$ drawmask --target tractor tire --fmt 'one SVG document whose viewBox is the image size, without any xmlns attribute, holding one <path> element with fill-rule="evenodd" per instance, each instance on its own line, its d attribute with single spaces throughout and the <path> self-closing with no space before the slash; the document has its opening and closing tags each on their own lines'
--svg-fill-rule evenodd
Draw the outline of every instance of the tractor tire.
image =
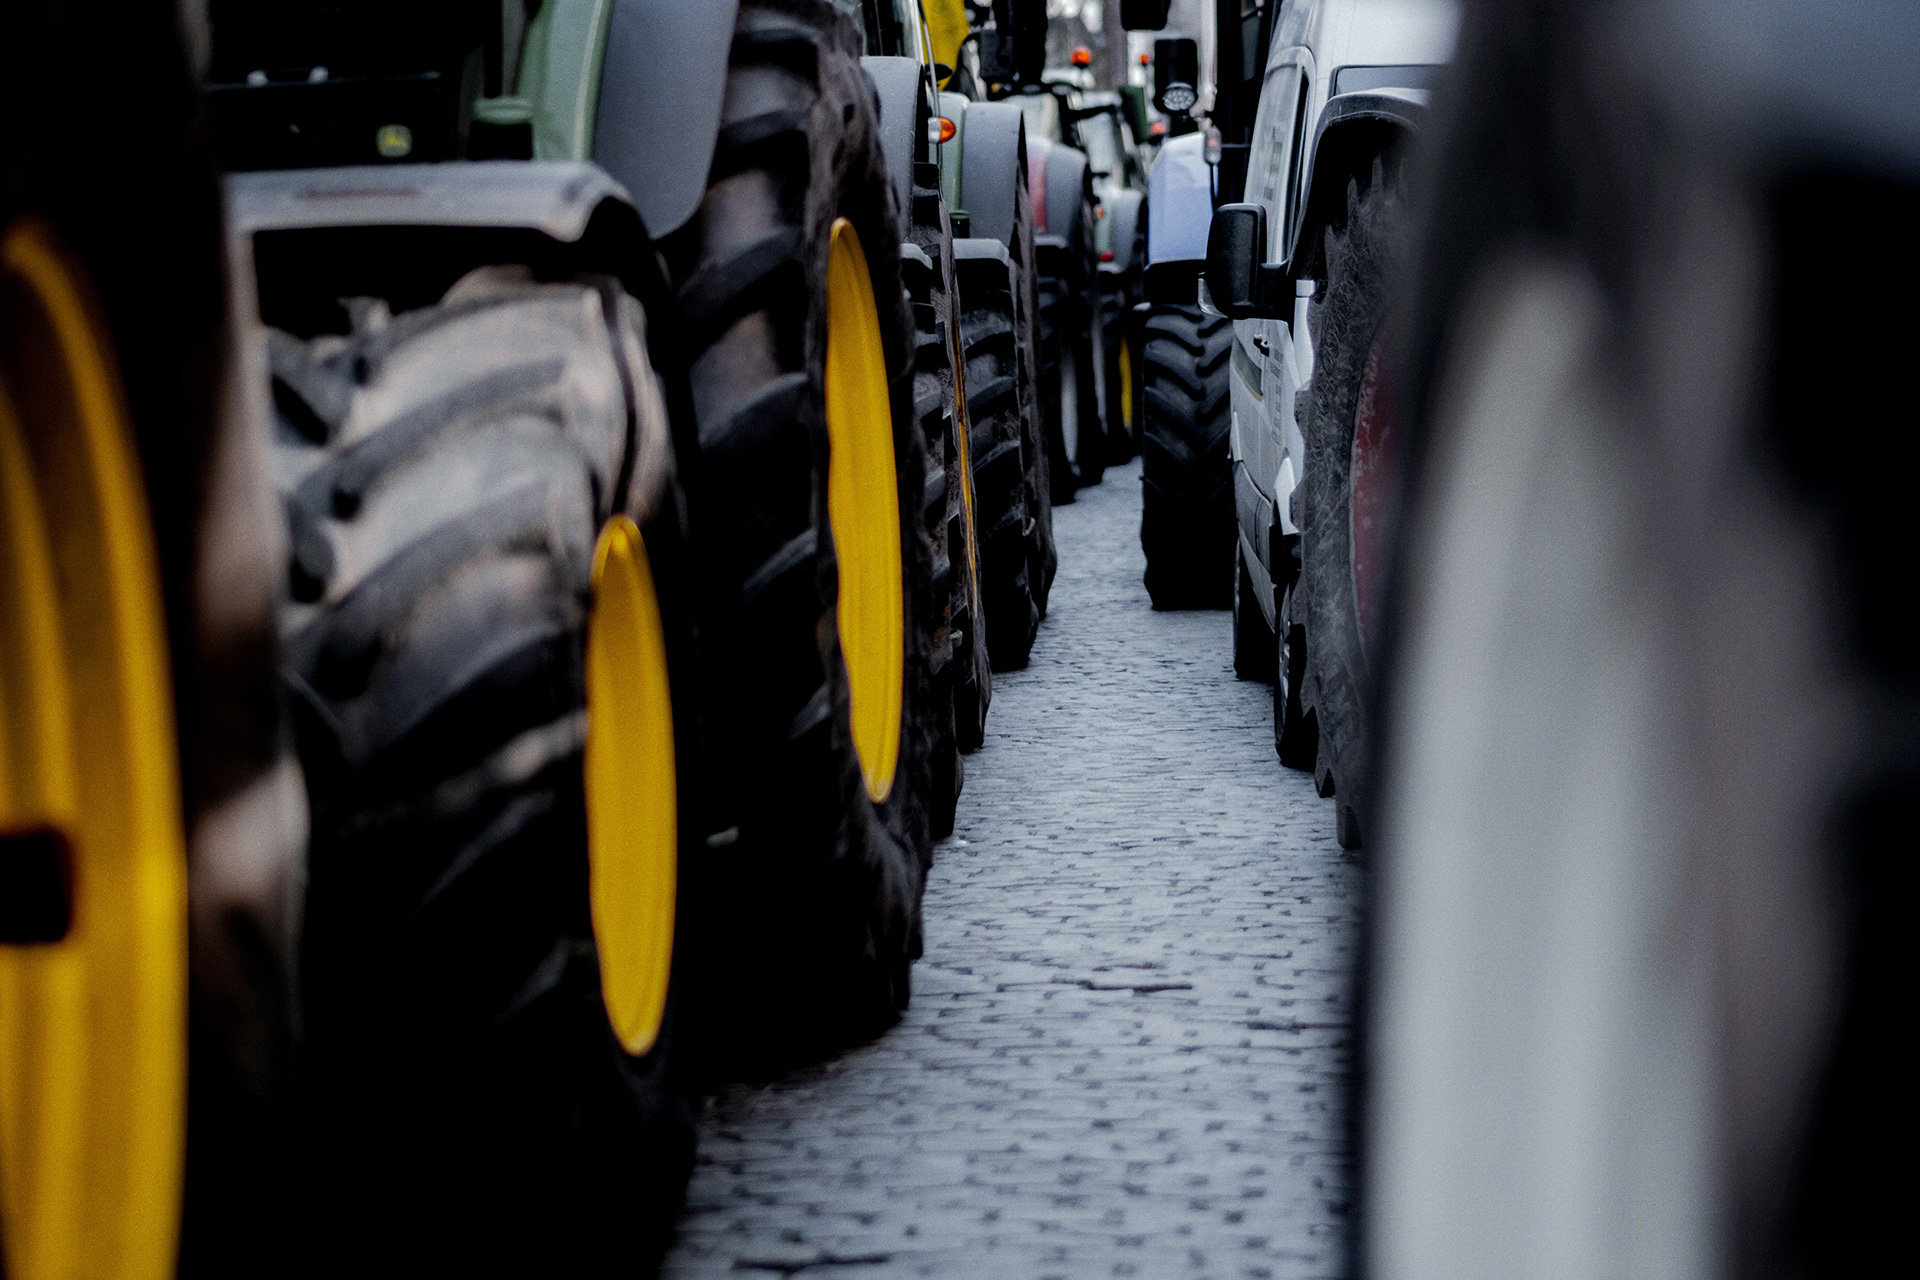
<svg viewBox="0 0 1920 1280">
<path fill-rule="evenodd" d="M 1072 503 L 1079 488 L 1100 483 L 1107 455 L 1100 410 L 1103 369 L 1098 363 L 1105 346 L 1100 333 L 1100 310 L 1094 294 L 1095 259 L 1091 240 L 1092 208 L 1084 203 L 1069 237 L 1046 238 L 1039 247 L 1040 272 L 1037 278 L 1040 325 L 1039 341 L 1041 398 L 1046 413 L 1052 502 L 1059 504 Z"/>
<path fill-rule="evenodd" d="M 929 528 L 938 516 L 942 531 L 935 557 L 936 577 L 942 551 L 947 561 L 944 633 L 935 636 L 936 656 L 944 644 L 950 651 L 950 697 L 955 748 L 965 754 L 981 747 L 991 695 L 991 671 L 980 621 L 984 615 L 980 558 L 971 466 L 971 444 L 965 388 L 958 280 L 948 213 L 936 187 L 916 187 L 912 237 L 932 265 L 922 288 L 908 280 L 915 307 L 916 345 L 915 411 L 925 434 L 935 427 L 927 412 L 927 398 L 937 389 L 940 400 L 939 439 L 927 434 L 929 466 Z M 953 805 L 948 805 L 944 819 L 938 803 L 933 814 L 936 839 L 952 833 Z M 943 472 L 944 513 L 934 512 L 932 474 L 936 468 Z M 954 802 L 964 782 L 963 765 L 954 761 Z M 936 763 L 934 781 L 937 793 L 942 772 Z"/>
<path fill-rule="evenodd" d="M 1118 466 L 1139 454 L 1142 416 L 1142 365 L 1139 348 L 1138 325 L 1132 309 L 1142 298 L 1139 263 L 1146 261 L 1145 217 L 1143 208 L 1129 262 L 1137 264 L 1123 275 L 1101 268 L 1099 298 L 1105 379 L 1105 439 L 1107 464 Z"/>
<path fill-rule="evenodd" d="M 640 306 L 608 280 L 535 284 L 522 268 L 483 268 L 464 277 L 438 305 L 389 317 L 384 302 L 356 301 L 352 334 L 269 338 L 276 421 L 275 467 L 288 527 L 290 601 L 281 609 L 286 681 L 313 809 L 302 961 L 311 1210 L 330 1265 L 378 1251 L 411 1267 L 497 1268 L 559 1258 L 582 1274 L 661 1256 L 691 1163 L 692 1105 L 671 987 L 657 1037 L 631 1055 L 611 1026 L 589 893 L 587 677 L 596 538 L 615 516 L 635 519 L 651 552 L 668 648 L 683 682 L 691 635 L 664 409 L 649 365 Z M 676 687 L 674 722 L 690 742 L 692 692 Z M 682 746 L 679 783 L 690 786 L 690 754 Z"/>
<path fill-rule="evenodd" d="M 1233 664 L 1236 677 L 1242 680 L 1271 683 L 1276 679 L 1276 636 L 1252 594 L 1255 589 L 1250 572 L 1246 566 L 1244 548 L 1236 537 L 1233 553 L 1235 577 L 1231 606 L 1233 634 Z"/>
<path fill-rule="evenodd" d="M 932 851 L 929 593 L 934 589 L 926 525 L 915 517 L 927 504 L 925 444 L 914 411 L 914 325 L 900 281 L 900 232 L 857 31 L 831 4 L 791 0 L 740 5 L 709 186 L 693 218 L 662 245 L 683 308 L 682 341 L 697 428 L 688 492 L 699 582 L 705 742 L 716 769 L 700 815 L 706 847 L 693 880 L 700 1004 L 715 1071 L 755 1070 L 769 1059 L 812 1055 L 888 1024 L 908 1000 L 910 967 L 921 951 L 920 904 Z M 849 391 L 887 398 L 887 412 L 829 415 L 829 322 L 839 315 L 847 330 Z M 891 418 L 878 441 L 857 434 L 877 418 Z M 834 455 L 855 472 L 842 491 Z M 892 471 L 892 499 L 877 496 L 885 472 Z"/>
<path fill-rule="evenodd" d="M 993 257 L 970 257 L 957 261 L 973 485 L 982 582 L 984 637 L 992 668 L 1000 672 L 1025 667 L 1040 619 L 1032 553 L 1034 514 L 1028 500 L 1026 409 L 1030 393 L 1023 388 L 1018 269 Z"/>
<path fill-rule="evenodd" d="M 951 347 L 942 317 L 948 300 L 936 239 L 929 246 L 903 246 L 902 271 L 914 317 L 914 418 L 921 428 L 927 463 L 924 505 L 918 514 L 926 529 L 931 557 L 931 589 L 926 595 L 931 738 L 929 811 L 932 837 L 937 840 L 951 833 L 964 778 L 956 705 L 961 675 L 954 617 L 958 605 L 964 618 L 972 616 L 960 577 L 967 573 L 965 542 L 950 537 L 959 500 L 951 485 L 955 403 L 951 386 Z"/>
<path fill-rule="evenodd" d="M 1032 521 L 1027 533 L 1029 575 L 1039 619 L 1044 619 L 1058 562 L 1052 515 L 1053 495 L 1047 414 L 1041 380 L 1041 327 L 1038 286 L 1039 268 L 1033 228 L 1032 193 L 1025 190 L 1025 173 L 1019 176 L 1020 191 L 1015 201 L 1015 227 L 1010 250 L 1015 270 L 1013 288 L 1024 437 L 1023 456 L 1026 502 Z M 1017 666 L 1025 666 L 1026 654 L 1022 650 Z"/>
<path fill-rule="evenodd" d="M 1155 609 L 1217 609 L 1231 607 L 1236 530 L 1228 440 L 1230 419 L 1228 368 L 1232 339 L 1231 321 L 1203 314 L 1197 306 L 1172 305 L 1154 308 L 1145 321 L 1143 359 L 1145 388 L 1142 454 L 1142 544 L 1146 558 L 1145 584 Z"/>
<path fill-rule="evenodd" d="M 283 567 L 263 424 L 240 410 L 236 322 L 226 303 L 219 185 L 207 146 L 187 25 L 173 6 L 115 0 L 92 5 L 22 0 L 0 12 L 0 71 L 17 94 L 16 122 L 0 140 L 0 742 L 0 875 L 0 1061 L 7 1062 L 0 1144 L 0 1273 L 164 1275 L 219 1259 L 273 1257 L 283 1216 L 299 869 L 306 838 L 306 802 L 280 699 L 273 609 Z M 59 922 L 32 909 L 67 905 L 69 885 L 92 905 L 54 942 Z M 48 811 L 39 788 L 72 768 L 73 812 Z M 89 404 L 75 399 L 72 376 L 92 364 L 110 392 Z M 27 651 L 18 642 L 52 620 L 66 642 Z M 41 899 L 13 875 L 34 866 L 55 871 Z M 50 725 L 68 719 L 71 762 L 50 750 Z M 83 127 L 98 144 L 81 150 L 52 142 L 64 128 Z M 65 685 L 64 716 L 36 717 Z M 32 561 L 45 570 L 34 593 L 18 571 Z M 140 191 L 140 216 L 126 217 L 127 191 Z"/>
<path fill-rule="evenodd" d="M 1345 225 L 1325 232 L 1326 288 L 1310 322 L 1316 345 L 1314 372 L 1300 420 L 1306 444 L 1301 515 L 1301 572 L 1293 616 L 1305 629 L 1307 660 L 1300 699 L 1319 727 L 1315 779 L 1322 795 L 1337 797 L 1337 820 L 1342 847 L 1357 848 L 1362 841 L 1361 818 L 1366 810 L 1369 672 L 1359 545 L 1354 541 L 1356 424 L 1364 396 L 1370 406 L 1383 377 L 1383 327 L 1390 307 L 1395 255 L 1406 213 L 1396 164 L 1389 169 L 1376 159 L 1366 189 L 1350 181 Z"/>
</svg>

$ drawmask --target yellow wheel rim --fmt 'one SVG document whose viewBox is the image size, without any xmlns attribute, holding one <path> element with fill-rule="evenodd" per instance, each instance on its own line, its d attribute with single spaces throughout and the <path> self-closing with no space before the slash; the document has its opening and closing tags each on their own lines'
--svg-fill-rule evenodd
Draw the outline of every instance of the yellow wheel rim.
<svg viewBox="0 0 1920 1280">
<path fill-rule="evenodd" d="M 1117 374 L 1120 384 L 1120 401 L 1122 422 L 1130 436 L 1133 427 L 1134 413 L 1131 343 L 1129 338 L 1123 337 L 1119 345 Z"/>
<path fill-rule="evenodd" d="M 651 568 L 639 530 L 626 516 L 616 516 L 602 529 L 593 563 L 594 604 L 588 632 L 586 669 L 588 718 L 585 770 L 590 865 L 590 905 L 601 970 L 603 1000 L 616 1037 L 629 1055 L 645 1055 L 657 1041 L 665 1008 L 672 961 L 677 886 L 677 784 L 671 689 L 664 627 Z"/>
<path fill-rule="evenodd" d="M 852 224 L 843 217 L 832 225 L 827 278 L 826 414 L 829 439 L 828 508 L 839 570 L 838 617 L 840 638 L 850 686 L 852 735 L 869 795 L 878 803 L 889 795 L 898 763 L 904 686 L 904 604 L 898 486 L 887 375 L 873 291 L 864 253 Z"/>
<path fill-rule="evenodd" d="M 0 832 L 55 831 L 69 850 L 71 921 L 59 940 L 0 946 L 0 1227 L 7 1275 L 17 1280 L 80 1276 L 159 1280 L 174 1271 L 183 1157 L 186 1014 L 186 871 L 169 670 L 155 554 L 142 482 L 110 346 L 90 308 L 81 278 L 43 222 L 25 217 L 6 231 L 0 250 Z"/>
</svg>

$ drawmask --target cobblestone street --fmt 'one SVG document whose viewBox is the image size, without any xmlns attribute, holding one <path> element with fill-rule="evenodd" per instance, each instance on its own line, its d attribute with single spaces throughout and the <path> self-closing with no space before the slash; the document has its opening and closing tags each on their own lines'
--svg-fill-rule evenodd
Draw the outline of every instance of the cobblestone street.
<svg viewBox="0 0 1920 1280">
<path fill-rule="evenodd" d="M 940 847 L 925 899 L 926 950 L 905 1019 L 877 1041 L 768 1085 L 732 1087 L 707 1104 L 687 1209 L 665 1275 L 938 1276 L 1333 1276 L 1344 1272 L 1344 1217 L 1350 1195 L 1339 1092 L 1349 1041 L 1346 981 L 1355 943 L 1358 867 L 1334 842 L 1331 802 L 1316 798 L 1308 775 L 1281 770 L 1272 751 L 1269 688 L 1233 679 L 1226 613 L 1153 614 L 1141 583 L 1138 463 L 1132 463 L 1055 513 L 1062 568 L 1029 670 L 997 676 L 985 748 L 969 759 L 957 835 Z"/>
</svg>

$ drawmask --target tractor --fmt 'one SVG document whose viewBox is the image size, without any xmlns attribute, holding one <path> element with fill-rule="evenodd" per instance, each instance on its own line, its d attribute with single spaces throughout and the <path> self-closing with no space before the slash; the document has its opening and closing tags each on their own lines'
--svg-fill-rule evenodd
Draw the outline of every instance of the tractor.
<svg viewBox="0 0 1920 1280">
<path fill-rule="evenodd" d="M 694 1072 L 805 1054 L 884 1025 L 906 1001 L 937 811 L 936 572 L 928 539 L 927 439 L 915 414 L 915 317 L 901 284 L 903 218 L 861 26 L 827 2 L 214 3 L 199 17 L 126 2 L 104 22 L 47 0 L 9 20 L 8 59 L 40 122 L 7 146 L 4 386 L 4 875 L 0 1225 L 9 1276 L 219 1271 L 543 1267 L 644 1270 L 663 1248 L 690 1161 Z M 100 144 L 85 155 L 51 143 L 83 124 Z M 142 191 L 138 220 L 112 190 Z"/>
</svg>

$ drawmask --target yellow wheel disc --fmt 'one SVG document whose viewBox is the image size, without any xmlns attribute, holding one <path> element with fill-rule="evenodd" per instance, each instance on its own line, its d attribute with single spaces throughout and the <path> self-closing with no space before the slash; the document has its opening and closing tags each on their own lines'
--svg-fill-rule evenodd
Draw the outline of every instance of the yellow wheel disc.
<svg viewBox="0 0 1920 1280">
<path fill-rule="evenodd" d="M 869 795 L 878 803 L 889 795 L 898 763 L 904 687 L 904 604 L 898 488 L 887 374 L 873 291 L 864 253 L 852 224 L 842 217 L 832 225 L 827 281 L 826 413 L 830 450 L 827 502 L 839 569 L 838 623 L 851 694 L 852 735 Z"/>
<path fill-rule="evenodd" d="M 1122 422 L 1130 434 L 1134 420 L 1134 404 L 1132 370 L 1131 340 L 1123 336 L 1119 346 L 1117 372 L 1120 383 L 1120 398 Z"/>
<path fill-rule="evenodd" d="M 0 944 L 0 1238 L 10 1280 L 75 1277 L 157 1280 L 174 1274 L 182 1175 L 186 1024 L 186 870 L 169 668 L 149 515 L 110 345 L 89 304 L 80 276 L 41 221 L 23 217 L 0 240 L 0 848 L 8 857 L 65 846 L 71 915 L 58 940 Z"/>
<path fill-rule="evenodd" d="M 585 759 L 592 920 L 601 966 L 603 998 L 611 1026 L 624 1049 L 635 1057 L 647 1053 L 657 1041 L 665 1008 L 672 960 L 677 884 L 677 782 L 671 691 L 664 627 L 651 568 L 639 530 L 626 516 L 616 516 L 602 529 L 593 566 L 594 605 L 588 631 L 586 671 L 588 720 Z"/>
</svg>

